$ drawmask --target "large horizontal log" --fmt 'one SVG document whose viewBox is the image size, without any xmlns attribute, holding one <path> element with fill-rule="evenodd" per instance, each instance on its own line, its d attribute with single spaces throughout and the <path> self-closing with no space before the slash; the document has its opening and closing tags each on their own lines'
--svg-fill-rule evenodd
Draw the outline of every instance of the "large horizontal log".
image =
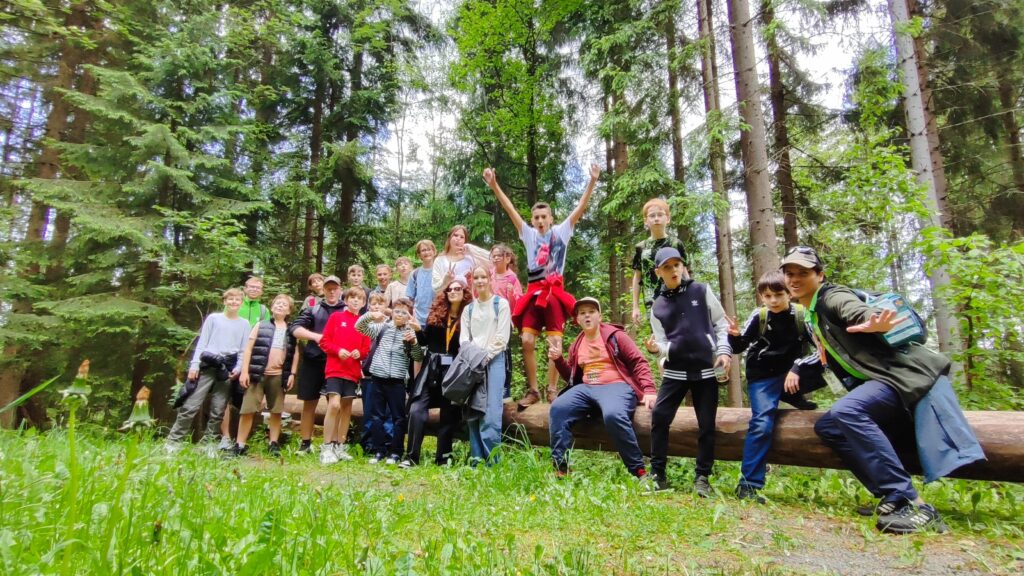
<svg viewBox="0 0 1024 576">
<path fill-rule="evenodd" d="M 1024 482 L 1024 412 L 966 411 L 967 419 L 985 450 L 987 461 L 961 468 L 952 477 L 1001 481 Z M 832 450 L 822 444 L 814 432 L 814 425 L 823 412 L 790 410 L 780 410 L 774 432 L 773 446 L 768 455 L 768 461 L 776 464 L 841 469 L 846 468 Z M 521 412 L 517 411 L 514 403 L 505 403 L 504 426 L 507 435 L 526 439 L 533 445 L 547 446 L 549 442 L 549 404 L 536 404 Z M 750 409 L 734 408 L 718 408 L 716 425 L 716 458 L 722 460 L 740 460 L 750 415 Z M 695 457 L 697 450 L 697 421 L 691 408 L 682 406 L 669 429 L 669 455 Z M 579 423 L 574 429 L 575 447 L 580 449 L 615 450 L 599 419 Z M 641 448 L 646 451 L 650 444 L 650 411 L 641 407 L 636 410 L 634 425 Z M 920 471 L 916 455 L 911 450 L 900 454 L 910 471 Z M 286 396 L 285 410 L 298 417 L 302 403 L 293 396 Z M 362 404 L 357 399 L 353 406 L 353 420 L 362 420 Z M 321 400 L 317 408 L 318 422 L 326 412 L 326 402 Z M 438 420 L 437 410 L 431 410 L 430 424 L 435 425 Z"/>
</svg>

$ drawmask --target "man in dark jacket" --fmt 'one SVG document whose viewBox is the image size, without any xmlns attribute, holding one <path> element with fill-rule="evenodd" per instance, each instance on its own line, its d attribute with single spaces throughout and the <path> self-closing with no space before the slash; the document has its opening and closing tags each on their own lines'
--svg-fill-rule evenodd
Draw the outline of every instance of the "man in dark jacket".
<svg viewBox="0 0 1024 576">
<path fill-rule="evenodd" d="M 806 307 L 822 361 L 851 390 L 817 421 L 815 430 L 819 437 L 836 452 L 863 485 L 880 501 L 875 510 L 878 514 L 877 528 L 885 532 L 908 533 L 929 529 L 943 531 L 945 527 L 937 511 L 920 498 L 892 442 L 891 438 L 914 438 L 910 409 L 941 379 L 946 377 L 951 362 L 943 356 L 917 344 L 897 349 L 891 347 L 879 336 L 896 326 L 895 313 L 889 310 L 876 310 L 864 303 L 849 288 L 824 282 L 823 263 L 812 248 L 797 246 L 788 251 L 781 264 L 791 296 Z"/>
<path fill-rule="evenodd" d="M 558 351 L 548 352 L 568 386 L 552 404 L 550 410 L 550 428 L 552 455 L 557 477 L 568 473 L 567 452 L 573 444 L 572 426 L 593 410 L 599 410 L 607 431 L 629 472 L 640 479 L 647 474 L 632 422 L 633 413 L 638 402 L 642 402 L 649 410 L 653 408 L 657 395 L 648 362 L 634 342 L 620 327 L 602 322 L 600 302 L 596 298 L 588 297 L 576 301 L 572 315 L 583 330 L 570 348 L 568 363 Z"/>
<path fill-rule="evenodd" d="M 302 359 L 298 379 L 298 397 L 303 403 L 300 432 L 302 440 L 299 453 L 311 453 L 311 438 L 314 430 L 315 412 L 325 380 L 326 355 L 319 345 L 320 339 L 328 319 L 333 312 L 344 310 L 345 304 L 341 299 L 341 284 L 338 276 L 330 275 L 323 282 L 324 299 L 317 305 L 303 309 L 298 316 L 289 326 L 289 331 L 294 338 L 307 341 L 302 351 Z"/>
</svg>

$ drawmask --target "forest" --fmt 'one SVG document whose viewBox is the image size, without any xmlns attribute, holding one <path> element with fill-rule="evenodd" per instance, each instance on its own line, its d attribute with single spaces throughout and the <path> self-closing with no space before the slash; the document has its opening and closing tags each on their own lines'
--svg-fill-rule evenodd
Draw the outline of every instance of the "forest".
<svg viewBox="0 0 1024 576">
<path fill-rule="evenodd" d="M 571 292 L 602 297 L 610 320 L 629 324 L 632 245 L 645 237 L 639 208 L 650 197 L 669 199 L 673 228 L 690 249 L 692 273 L 716 288 L 729 314 L 744 317 L 755 305 L 752 281 L 796 243 L 817 247 L 837 283 L 906 294 L 931 324 L 934 344 L 957 361 L 960 399 L 969 408 L 1020 409 L 1024 374 L 1024 166 L 1020 119 L 1024 95 L 1024 8 L 1019 1 L 705 0 L 452 0 L 321 0 L 179 1 L 13 0 L 0 9 L 0 189 L 2 193 L 0 240 L 0 407 L 56 374 L 70 376 L 83 358 L 92 361 L 91 419 L 121 422 L 141 386 L 152 388 L 155 413 L 168 418 L 167 397 L 181 376 L 184 356 L 205 314 L 218 309 L 220 292 L 254 274 L 266 277 L 266 294 L 303 295 L 310 272 L 341 273 L 353 262 L 368 268 L 408 254 L 421 237 L 440 241 L 454 223 L 466 224 L 475 245 L 503 242 L 522 250 L 514 229 L 479 174 L 493 166 L 517 207 L 548 199 L 563 218 L 580 196 L 592 161 L 604 170 L 596 194 L 574 237 L 566 281 Z M 3 423 L 44 426 L 54 417 L 52 391 L 2 415 Z M 727 394 L 730 405 L 743 404 L 738 371 Z"/>
</svg>

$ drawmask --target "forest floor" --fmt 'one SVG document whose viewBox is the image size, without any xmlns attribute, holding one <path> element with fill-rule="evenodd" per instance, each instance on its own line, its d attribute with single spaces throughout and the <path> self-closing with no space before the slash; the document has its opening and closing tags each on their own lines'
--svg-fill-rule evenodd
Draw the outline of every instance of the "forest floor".
<svg viewBox="0 0 1024 576">
<path fill-rule="evenodd" d="M 873 519 L 857 516 L 853 509 L 870 499 L 846 472 L 775 466 L 769 477 L 766 505 L 738 501 L 732 494 L 738 472 L 736 463 L 718 462 L 712 482 L 717 494 L 706 501 L 691 493 L 692 460 L 674 458 L 669 475 L 675 490 L 649 495 L 630 477 L 615 456 L 590 452 L 576 455 L 573 474 L 561 481 L 553 478 L 544 448 L 508 448 L 501 463 L 489 468 L 423 466 L 408 470 L 369 464 L 364 458 L 324 468 L 314 456 L 298 456 L 288 447 L 280 460 L 266 457 L 262 445 L 253 447 L 252 456 L 231 460 L 207 457 L 200 447 L 167 456 L 161 442 L 80 429 L 76 431 L 0 432 L 0 573 L 7 574 L 833 574 L 1020 574 L 1024 569 L 1024 486 L 948 479 L 924 487 L 923 496 L 936 505 L 951 528 L 948 533 L 896 536 L 877 533 Z"/>
</svg>

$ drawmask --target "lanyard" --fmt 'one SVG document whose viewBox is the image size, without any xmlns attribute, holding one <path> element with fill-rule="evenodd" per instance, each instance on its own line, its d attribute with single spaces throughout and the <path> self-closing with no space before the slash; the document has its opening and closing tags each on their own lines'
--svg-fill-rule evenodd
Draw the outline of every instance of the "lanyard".
<svg viewBox="0 0 1024 576">
<path fill-rule="evenodd" d="M 446 331 L 446 348 L 445 346 L 446 353 L 450 346 L 450 343 L 459 325 L 459 319 L 450 317 L 448 319 L 448 325 Z"/>
</svg>

